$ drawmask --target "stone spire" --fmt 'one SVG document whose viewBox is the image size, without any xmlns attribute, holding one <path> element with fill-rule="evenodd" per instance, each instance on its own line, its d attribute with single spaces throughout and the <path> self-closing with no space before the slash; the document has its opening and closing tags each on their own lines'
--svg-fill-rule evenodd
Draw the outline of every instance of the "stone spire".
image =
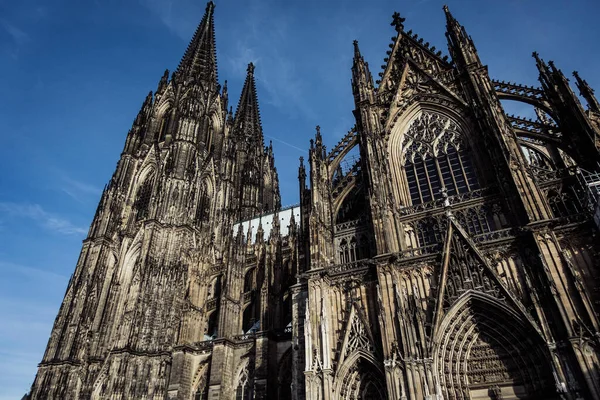
<svg viewBox="0 0 600 400">
<path fill-rule="evenodd" d="M 217 74 L 216 49 L 214 23 L 214 12 L 215 4 L 210 0 L 206 7 L 206 11 L 176 71 L 177 78 L 182 82 L 193 80 L 203 82 L 206 88 L 214 88 L 218 87 Z"/>
<path fill-rule="evenodd" d="M 253 141 L 257 141 L 262 149 L 264 143 L 258 103 L 254 73 L 255 67 L 253 63 L 249 63 L 247 69 L 247 75 L 238 105 L 234 121 L 234 131 L 238 136 L 251 138 Z"/>
<path fill-rule="evenodd" d="M 600 114 L 600 104 L 594 94 L 594 91 L 587 82 L 580 77 L 578 72 L 574 70 L 573 75 L 576 80 L 576 84 L 579 90 L 581 95 L 586 101 L 588 105 L 589 110 Z"/>
<path fill-rule="evenodd" d="M 473 65 L 480 65 L 481 62 L 474 44 L 471 38 L 467 33 L 465 29 L 454 17 L 451 13 L 447 5 L 442 6 L 446 16 L 446 38 L 447 36 L 449 50 L 456 65 L 461 69 Z"/>
<path fill-rule="evenodd" d="M 373 87 L 373 81 L 372 76 L 369 70 L 368 63 L 364 61 L 364 59 L 360 51 L 357 40 L 353 40 L 354 52 L 352 71 L 352 85 L 355 102 L 358 103 L 370 99 Z"/>
</svg>

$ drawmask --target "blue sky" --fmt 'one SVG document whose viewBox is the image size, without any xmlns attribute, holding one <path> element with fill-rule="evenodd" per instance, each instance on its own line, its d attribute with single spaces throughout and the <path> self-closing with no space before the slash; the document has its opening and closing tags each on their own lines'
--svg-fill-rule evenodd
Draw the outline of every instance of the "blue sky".
<svg viewBox="0 0 600 400">
<path fill-rule="evenodd" d="M 154 90 L 165 68 L 175 69 L 204 11 L 205 3 L 200 0 L 94 0 L 12 1 L 0 0 L 0 80 L 3 94 L 0 98 L 0 125 L 2 129 L 0 152 L 0 353 L 0 400 L 18 398 L 28 390 L 43 352 L 54 319 L 104 185 L 109 180 L 124 143 L 125 136 L 148 90 Z M 235 107 L 243 83 L 247 62 L 255 62 L 263 125 L 267 140 L 273 139 L 284 204 L 297 203 L 297 158 L 304 155 L 317 123 L 322 127 L 325 143 L 331 148 L 353 124 L 350 73 L 353 39 L 359 39 L 361 50 L 376 77 L 394 31 L 389 24 L 395 9 L 408 19 L 404 25 L 446 53 L 442 0 L 391 1 L 325 0 L 218 0 L 215 14 L 220 81 L 229 80 L 230 103 Z M 447 0 L 452 12 L 466 27 L 493 77 L 533 85 L 538 80 L 531 52 L 536 49 L 545 60 L 553 59 L 569 76 L 575 68 L 594 87 L 600 90 L 599 63 L 600 3 L 592 0 L 509 0 L 503 1 Z M 530 114 L 528 107 L 510 105 L 510 112 Z"/>
</svg>

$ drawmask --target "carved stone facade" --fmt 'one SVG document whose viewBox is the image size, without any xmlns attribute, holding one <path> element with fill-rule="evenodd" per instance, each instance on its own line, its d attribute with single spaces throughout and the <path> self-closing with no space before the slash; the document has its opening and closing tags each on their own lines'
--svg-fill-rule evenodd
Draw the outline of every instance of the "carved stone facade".
<svg viewBox="0 0 600 400">
<path fill-rule="evenodd" d="M 234 116 L 228 109 L 227 87 L 218 85 L 213 24 L 214 3 L 210 4 L 176 72 L 162 76 L 156 92 L 148 95 L 130 131 L 117 170 L 106 187 L 58 315 L 29 397 L 33 399 L 373 399 L 450 400 L 503 399 L 600 399 L 599 270 L 598 226 L 594 221 L 600 184 L 600 106 L 588 84 L 575 72 L 576 84 L 589 106 L 584 110 L 560 69 L 534 55 L 540 75 L 541 88 L 491 80 L 465 30 L 445 7 L 450 60 L 404 28 L 404 19 L 395 13 L 392 24 L 396 30 L 376 84 L 355 42 L 352 76 L 356 124 L 330 152 L 326 151 L 319 128 L 310 146 L 308 168 L 300 160 L 300 206 L 282 210 L 272 147 L 264 147 L 252 63 Z M 504 114 L 501 99 L 521 101 L 536 107 L 536 121 Z"/>
</svg>

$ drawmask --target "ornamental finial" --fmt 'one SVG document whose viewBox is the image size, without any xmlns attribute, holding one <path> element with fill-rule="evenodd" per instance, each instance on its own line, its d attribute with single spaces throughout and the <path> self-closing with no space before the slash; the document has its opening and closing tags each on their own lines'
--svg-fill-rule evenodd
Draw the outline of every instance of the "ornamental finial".
<svg viewBox="0 0 600 400">
<path fill-rule="evenodd" d="M 404 23 L 406 19 L 401 17 L 399 13 L 398 12 L 394 12 L 392 21 L 391 26 L 394 26 L 395 30 L 398 32 L 402 31 L 404 28 Z"/>
</svg>

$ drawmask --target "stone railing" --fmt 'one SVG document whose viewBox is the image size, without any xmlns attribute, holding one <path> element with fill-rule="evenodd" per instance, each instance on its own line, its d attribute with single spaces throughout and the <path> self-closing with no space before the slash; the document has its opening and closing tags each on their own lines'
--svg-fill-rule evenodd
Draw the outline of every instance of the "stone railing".
<svg viewBox="0 0 600 400">
<path fill-rule="evenodd" d="M 493 241 L 498 240 L 514 238 L 515 236 L 515 230 L 512 228 L 506 228 L 508 229 L 503 229 L 489 232 L 480 234 L 473 236 L 473 241 L 477 243 L 481 243 Z"/>
<path fill-rule="evenodd" d="M 488 187 L 454 195 L 448 197 L 449 206 L 473 200 L 477 200 L 496 193 L 495 187 Z M 400 211 L 401 216 L 405 216 L 412 215 L 438 208 L 438 209 L 442 210 L 445 205 L 445 199 L 441 198 L 432 201 L 415 205 L 400 208 L 399 213 Z"/>
<path fill-rule="evenodd" d="M 428 245 L 420 247 L 408 249 L 402 251 L 398 253 L 399 258 L 410 258 L 438 253 L 441 249 L 441 243 L 436 243 L 434 244 Z"/>
<path fill-rule="evenodd" d="M 256 333 L 254 332 L 249 332 L 251 333 L 247 333 L 233 336 L 232 339 L 236 341 L 243 341 L 254 340 L 256 337 Z"/>
</svg>

